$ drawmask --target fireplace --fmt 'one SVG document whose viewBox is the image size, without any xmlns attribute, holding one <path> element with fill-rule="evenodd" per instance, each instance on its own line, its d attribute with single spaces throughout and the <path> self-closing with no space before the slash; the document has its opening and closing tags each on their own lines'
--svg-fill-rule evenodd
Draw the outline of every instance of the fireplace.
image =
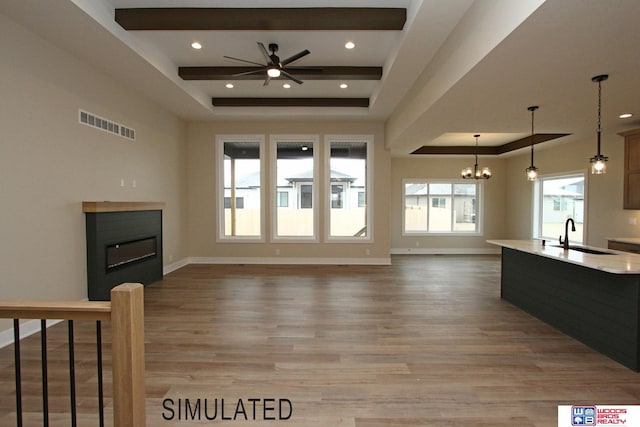
<svg viewBox="0 0 640 427">
<path fill-rule="evenodd" d="M 110 299 L 110 289 L 122 283 L 131 282 L 149 285 L 162 279 L 162 213 L 163 203 L 128 202 L 82 202 L 86 220 L 87 262 L 87 275 L 88 299 L 94 301 L 105 301 Z"/>
<path fill-rule="evenodd" d="M 107 271 L 117 268 L 124 267 L 132 263 L 143 261 L 149 258 L 157 256 L 157 241 L 154 235 L 147 238 L 133 241 L 117 243 L 107 246 L 106 251 L 106 265 Z"/>
</svg>

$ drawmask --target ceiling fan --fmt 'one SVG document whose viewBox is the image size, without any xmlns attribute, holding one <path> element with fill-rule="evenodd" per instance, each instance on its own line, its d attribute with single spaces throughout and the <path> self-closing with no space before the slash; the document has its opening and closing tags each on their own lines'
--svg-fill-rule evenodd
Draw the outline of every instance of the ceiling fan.
<svg viewBox="0 0 640 427">
<path fill-rule="evenodd" d="M 278 50 L 278 45 L 274 43 L 270 43 L 268 46 L 271 53 L 270 55 L 263 43 L 257 42 L 259 48 L 265 59 L 268 64 L 261 64 L 256 62 L 228 56 L 224 56 L 224 58 L 230 59 L 256 65 L 260 66 L 262 68 L 233 75 L 238 76 L 266 72 L 266 78 L 264 82 L 264 86 L 268 85 L 272 78 L 283 76 L 299 84 L 303 84 L 303 81 L 295 77 L 285 70 L 285 67 L 289 64 L 311 53 L 306 49 L 288 58 L 281 61 L 279 57 L 275 54 Z"/>
</svg>

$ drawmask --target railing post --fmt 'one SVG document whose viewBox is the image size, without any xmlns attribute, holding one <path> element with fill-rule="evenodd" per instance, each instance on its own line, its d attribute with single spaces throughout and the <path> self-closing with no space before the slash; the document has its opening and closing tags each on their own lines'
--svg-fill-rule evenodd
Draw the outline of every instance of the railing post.
<svg viewBox="0 0 640 427">
<path fill-rule="evenodd" d="M 142 284 L 126 283 L 115 287 L 111 291 L 112 357 L 114 418 L 114 427 L 146 427 L 145 388 L 144 331 L 144 296 Z"/>
</svg>

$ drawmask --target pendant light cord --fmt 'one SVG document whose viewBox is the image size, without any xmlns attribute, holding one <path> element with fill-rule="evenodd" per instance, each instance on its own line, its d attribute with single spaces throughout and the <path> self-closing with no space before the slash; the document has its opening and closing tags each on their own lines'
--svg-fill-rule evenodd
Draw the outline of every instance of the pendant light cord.
<svg viewBox="0 0 640 427">
<path fill-rule="evenodd" d="M 597 155 L 601 157 L 601 101 L 602 95 L 601 84 L 601 80 L 598 80 L 598 105 L 597 128 Z"/>
<path fill-rule="evenodd" d="M 530 163 L 533 168 L 534 162 L 534 114 L 535 108 L 531 107 L 530 107 L 531 113 L 531 161 Z"/>
</svg>

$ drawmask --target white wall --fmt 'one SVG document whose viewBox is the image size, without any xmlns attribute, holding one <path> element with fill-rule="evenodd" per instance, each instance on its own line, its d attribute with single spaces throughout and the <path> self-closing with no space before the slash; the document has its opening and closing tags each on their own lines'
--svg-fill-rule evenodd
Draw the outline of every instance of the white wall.
<svg viewBox="0 0 640 427">
<path fill-rule="evenodd" d="M 182 121 L 136 94 L 134 88 L 126 87 L 10 20 L 0 14 L 0 123 L 0 273 L 0 299 L 80 300 L 86 298 L 86 264 L 85 221 L 81 201 L 166 201 L 164 217 L 164 262 L 168 264 L 170 254 L 175 260 L 187 257 L 184 227 L 186 212 L 186 125 Z M 138 139 L 134 142 L 78 123 L 78 109 L 83 109 L 135 129 Z"/>
</svg>

